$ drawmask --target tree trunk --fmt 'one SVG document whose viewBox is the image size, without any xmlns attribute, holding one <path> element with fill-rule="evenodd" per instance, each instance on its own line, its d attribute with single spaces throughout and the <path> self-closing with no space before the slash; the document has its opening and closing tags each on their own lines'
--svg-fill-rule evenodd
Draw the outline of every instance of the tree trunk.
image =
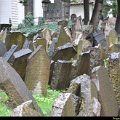
<svg viewBox="0 0 120 120">
<path fill-rule="evenodd" d="M 25 16 L 30 12 L 31 12 L 33 16 L 33 2 L 34 4 L 33 0 L 28 0 L 27 6 L 26 4 L 25 7 Z"/>
<path fill-rule="evenodd" d="M 87 25 L 89 21 L 89 0 L 84 0 L 84 24 Z"/>
<path fill-rule="evenodd" d="M 115 29 L 118 35 L 119 34 L 120 36 L 120 0 L 117 0 L 118 9 L 116 22 Z"/>
<path fill-rule="evenodd" d="M 95 3 L 95 5 L 93 11 L 92 17 L 90 23 L 90 25 L 96 26 L 99 22 L 99 18 L 102 11 L 103 1 L 104 0 L 96 0 Z"/>
</svg>

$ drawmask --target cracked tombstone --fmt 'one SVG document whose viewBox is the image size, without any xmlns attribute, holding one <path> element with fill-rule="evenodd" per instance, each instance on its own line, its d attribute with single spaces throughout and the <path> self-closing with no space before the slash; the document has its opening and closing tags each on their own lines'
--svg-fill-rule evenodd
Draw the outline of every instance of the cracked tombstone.
<svg viewBox="0 0 120 120">
<path fill-rule="evenodd" d="M 120 73 L 119 75 L 120 71 L 120 53 L 111 53 L 108 60 L 108 70 L 109 76 L 113 86 L 114 91 L 118 105 L 120 106 L 120 91 L 119 93 L 120 89 Z"/>
<path fill-rule="evenodd" d="M 52 108 L 51 116 L 60 116 L 58 117 L 62 116 L 60 117 L 69 116 L 75 116 L 75 110 L 73 102 L 72 95 L 71 93 L 64 93 L 60 95 L 59 95 L 57 99 L 56 99 Z"/>
<path fill-rule="evenodd" d="M 68 43 L 64 45 L 57 48 L 52 58 L 52 60 L 56 62 L 58 60 L 66 60 L 67 61 L 74 57 L 75 57 L 75 56 L 77 53 L 72 44 L 70 43 Z"/>
<path fill-rule="evenodd" d="M 12 65 L 12 66 L 17 72 L 21 77 L 24 81 L 25 80 L 25 76 L 27 63 L 27 59 L 32 52 L 31 50 L 27 48 L 28 49 L 22 49 L 18 51 L 13 54 L 14 60 L 13 64 Z"/>
<path fill-rule="evenodd" d="M 1 41 L 0 42 L 0 57 L 4 56 L 4 55 L 7 51 L 5 44 Z"/>
<path fill-rule="evenodd" d="M 42 116 L 40 113 L 32 108 L 31 109 L 32 100 L 28 100 L 30 101 L 27 101 L 23 103 L 15 108 L 13 110 L 12 114 L 9 116 L 13 117 L 18 116 L 24 117 L 22 116 Z"/>
<path fill-rule="evenodd" d="M 28 63 L 26 69 L 26 73 L 25 82 L 29 90 L 33 92 L 33 93 L 37 93 L 41 95 L 46 96 L 47 94 L 48 83 L 49 79 L 50 69 L 50 60 L 45 50 L 44 46 L 38 46 L 36 50 L 28 57 Z"/>
<path fill-rule="evenodd" d="M 97 88 L 98 94 L 98 100 L 100 101 L 101 105 L 101 116 L 118 116 L 118 108 L 119 110 L 118 106 L 115 96 L 113 89 L 112 83 L 109 78 L 109 76 L 107 70 L 107 69 L 102 66 L 99 66 L 95 67 L 92 71 L 92 77 L 91 77 L 95 84 Z"/>
<path fill-rule="evenodd" d="M 55 62 L 54 69 L 52 74 L 51 85 L 52 89 L 59 90 L 64 90 L 69 87 L 70 83 L 70 79 L 71 67 L 71 62 L 69 61 L 57 60 L 59 61 Z"/>
<path fill-rule="evenodd" d="M 31 100 L 33 100 L 32 108 L 36 110 L 42 114 L 41 110 L 40 109 L 32 96 L 32 95 L 28 89 L 27 88 L 25 84 L 19 75 L 14 69 L 15 68 L 12 68 L 10 64 L 4 60 L 5 59 L 1 57 L 0 60 L 0 69 L 1 67 L 0 72 L 0 88 L 8 95 L 10 104 L 12 108 L 14 108 L 23 103 L 24 102 Z"/>
<path fill-rule="evenodd" d="M 56 44 L 56 48 L 64 45 L 69 42 L 71 42 L 70 38 L 66 32 L 64 27 L 62 26 L 61 25 L 60 34 L 59 32 L 58 42 Z"/>
<path fill-rule="evenodd" d="M 21 32 L 13 32 L 8 36 L 7 37 L 5 41 L 6 46 L 7 50 L 9 50 L 13 44 L 18 45 L 17 51 L 21 49 L 22 49 L 24 43 L 26 38 Z"/>
</svg>

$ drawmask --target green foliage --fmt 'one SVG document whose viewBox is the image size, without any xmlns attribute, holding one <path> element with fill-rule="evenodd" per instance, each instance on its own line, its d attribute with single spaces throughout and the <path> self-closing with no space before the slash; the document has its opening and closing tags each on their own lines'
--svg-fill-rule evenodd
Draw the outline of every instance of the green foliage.
<svg viewBox="0 0 120 120">
<path fill-rule="evenodd" d="M 42 111 L 45 116 L 50 116 L 52 108 L 53 105 L 55 100 L 60 94 L 64 92 L 65 91 L 61 91 L 51 90 L 49 87 L 47 94 L 47 96 L 45 97 L 41 96 L 37 94 L 34 94 L 33 96 L 37 102 Z"/>
<path fill-rule="evenodd" d="M 6 104 L 9 98 L 8 97 L 5 92 L 0 92 L 0 116 L 10 116 L 11 112 L 12 114 L 12 109 L 7 106 Z"/>
<path fill-rule="evenodd" d="M 115 18 L 117 14 L 117 0 L 104 0 L 102 14 L 103 18 L 107 18 L 109 14 L 112 14 Z"/>
</svg>

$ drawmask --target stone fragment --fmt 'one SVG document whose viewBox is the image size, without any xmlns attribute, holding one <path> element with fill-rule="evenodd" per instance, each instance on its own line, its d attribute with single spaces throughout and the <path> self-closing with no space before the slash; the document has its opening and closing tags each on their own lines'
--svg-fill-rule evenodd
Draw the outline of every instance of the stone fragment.
<svg viewBox="0 0 120 120">
<path fill-rule="evenodd" d="M 58 117 L 62 116 L 60 117 L 71 116 L 75 116 L 75 108 L 73 103 L 72 94 L 70 93 L 64 93 L 60 95 L 59 95 L 57 99 L 55 100 L 51 114 L 51 116 L 60 116 Z"/>
<path fill-rule="evenodd" d="M 5 44 L 1 41 L 0 42 L 0 57 L 4 56 L 4 55 L 7 51 Z"/>
</svg>

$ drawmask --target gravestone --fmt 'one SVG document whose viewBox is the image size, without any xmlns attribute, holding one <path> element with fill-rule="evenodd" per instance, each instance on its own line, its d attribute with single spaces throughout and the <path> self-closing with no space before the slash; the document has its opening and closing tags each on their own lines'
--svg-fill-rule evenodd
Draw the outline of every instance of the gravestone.
<svg viewBox="0 0 120 120">
<path fill-rule="evenodd" d="M 111 53 L 108 60 L 108 70 L 109 76 L 113 86 L 114 91 L 118 105 L 120 106 L 120 91 L 119 93 L 120 89 L 120 73 L 119 75 L 120 71 L 120 53 Z"/>
<path fill-rule="evenodd" d="M 0 33 L 0 42 L 1 40 L 4 44 L 7 34 L 7 29 L 3 30 L 1 30 Z"/>
<path fill-rule="evenodd" d="M 67 43 L 72 41 L 70 39 L 70 38 L 66 32 L 63 26 L 61 26 L 59 35 L 58 40 L 58 42 L 56 44 L 56 48 L 60 46 L 62 46 Z"/>
<path fill-rule="evenodd" d="M 68 43 L 64 45 L 57 48 L 52 58 L 53 61 L 54 59 L 55 63 L 58 59 L 63 60 L 69 60 L 74 57 L 77 53 L 72 44 L 70 43 Z"/>
<path fill-rule="evenodd" d="M 59 38 L 53 38 L 52 42 L 49 47 L 47 51 L 48 54 L 50 58 L 52 58 L 54 54 L 55 50 L 55 44 L 57 43 L 58 39 Z"/>
<path fill-rule="evenodd" d="M 18 32 L 12 32 L 11 34 L 7 36 L 5 42 L 7 50 L 9 50 L 13 44 L 18 45 L 17 50 L 17 51 L 21 49 L 22 49 L 23 45 L 25 41 L 25 37 L 22 33 Z"/>
<path fill-rule="evenodd" d="M 47 28 L 46 28 L 42 30 L 42 34 L 44 39 L 47 41 L 46 48 L 47 50 L 48 48 L 49 42 L 50 42 L 52 38 L 51 37 L 51 31 Z"/>
<path fill-rule="evenodd" d="M 0 42 L 0 57 L 2 57 L 7 51 L 5 44 L 1 41 Z"/>
<path fill-rule="evenodd" d="M 99 45 L 100 43 L 102 47 L 105 48 L 107 44 L 104 34 L 102 30 L 97 30 L 99 31 L 95 31 L 93 34 L 94 39 L 96 40 Z"/>
<path fill-rule="evenodd" d="M 118 52 L 120 52 L 120 44 L 114 44 L 110 46 L 109 49 L 109 53 Z"/>
<path fill-rule="evenodd" d="M 31 100 L 33 100 L 33 106 L 32 104 L 33 109 L 38 110 L 36 111 L 41 112 L 38 106 L 37 105 L 37 104 L 32 96 L 32 95 L 28 89 L 27 88 L 25 84 L 17 72 L 12 68 L 10 64 L 5 61 L 7 60 L 3 60 L 5 59 L 1 57 L 0 60 L 0 69 L 1 67 L 0 72 L 0 88 L 4 91 L 5 91 L 9 98 L 10 103 L 11 103 L 13 108 L 14 108 L 23 103 L 24 102 Z"/>
<path fill-rule="evenodd" d="M 82 53 L 83 47 L 83 40 L 81 39 L 78 44 L 77 49 L 77 58 L 78 60 L 81 53 Z"/>
<path fill-rule="evenodd" d="M 59 90 L 64 90 L 69 87 L 70 83 L 70 79 L 71 67 L 71 62 L 67 61 L 59 60 L 55 63 L 53 72 L 51 81 L 51 85 L 52 89 Z"/>
<path fill-rule="evenodd" d="M 70 116 L 75 116 L 75 108 L 73 103 L 72 94 L 70 93 L 64 93 L 60 95 L 59 95 L 57 99 L 55 101 L 52 109 L 51 116 L 57 116 L 61 117 Z"/>
<path fill-rule="evenodd" d="M 31 107 L 32 100 L 27 101 L 25 102 L 13 109 L 13 111 L 11 115 L 11 117 L 16 117 L 14 116 L 18 117 L 19 116 L 20 117 L 27 116 L 25 117 L 30 116 L 41 116 L 41 114 L 33 109 Z"/>
<path fill-rule="evenodd" d="M 36 48 L 40 45 L 43 45 L 47 50 L 47 42 L 45 38 L 38 38 L 36 39 L 34 44 Z"/>
<path fill-rule="evenodd" d="M 31 40 L 30 42 L 28 39 L 26 39 L 23 45 L 22 49 L 29 49 L 30 44 Z"/>
<path fill-rule="evenodd" d="M 82 54 L 79 56 L 79 60 L 77 61 L 77 65 L 76 76 L 82 75 L 85 74 L 90 75 L 90 55 L 89 51 L 87 52 L 80 53 Z"/>
<path fill-rule="evenodd" d="M 112 83 L 109 78 L 108 74 L 107 69 L 101 66 L 99 66 L 95 67 L 92 71 L 92 77 L 90 77 L 94 80 L 93 81 L 95 80 L 96 88 L 97 86 L 98 96 L 98 100 L 100 101 L 101 105 L 101 116 L 117 116 L 118 114 L 118 107 L 114 92 L 113 90 Z"/>
<path fill-rule="evenodd" d="M 32 51 L 31 50 L 27 48 L 28 49 L 22 49 L 18 51 L 13 54 L 14 58 L 14 62 L 13 62 L 12 66 L 17 72 L 21 77 L 24 81 L 25 80 L 25 76 L 27 63 L 27 59 L 31 52 L 32 54 Z"/>
<path fill-rule="evenodd" d="M 118 43 L 118 38 L 117 34 L 115 30 L 111 30 L 108 37 L 107 44 L 107 49 L 109 53 L 109 47 L 111 47 L 113 45 Z"/>
<path fill-rule="evenodd" d="M 78 38 L 78 36 L 81 32 L 82 34 L 82 27 L 81 22 L 78 17 L 76 20 L 76 22 L 73 28 L 72 33 L 73 41 Z"/>
<path fill-rule="evenodd" d="M 11 58 L 13 54 L 16 50 L 18 46 L 16 45 L 12 45 L 10 50 L 4 54 L 3 58 L 7 61 Z"/>
<path fill-rule="evenodd" d="M 36 50 L 28 57 L 28 63 L 26 69 L 26 73 L 25 82 L 28 87 L 28 89 L 35 93 L 36 93 L 46 96 L 47 94 L 48 83 L 49 79 L 50 69 L 50 60 L 45 50 L 44 46 L 38 46 Z"/>
</svg>

